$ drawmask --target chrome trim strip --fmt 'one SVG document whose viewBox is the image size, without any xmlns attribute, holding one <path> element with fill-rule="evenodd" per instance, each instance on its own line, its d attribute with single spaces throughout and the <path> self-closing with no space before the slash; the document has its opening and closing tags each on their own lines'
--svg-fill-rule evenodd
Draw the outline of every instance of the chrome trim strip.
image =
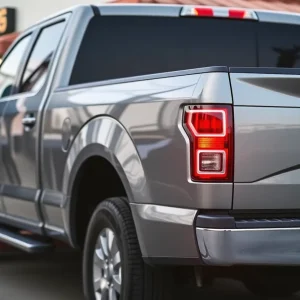
<svg viewBox="0 0 300 300">
<path fill-rule="evenodd" d="M 177 208 L 173 207 L 156 205 L 137 205 L 137 210 L 141 218 L 148 221 L 157 221 L 165 223 L 171 223 L 187 225 L 193 225 L 193 224 L 197 211 L 192 209 Z"/>
<path fill-rule="evenodd" d="M 295 228 L 279 228 L 239 229 L 217 229 L 197 228 L 196 233 L 199 249 L 203 260 L 206 264 L 213 265 L 227 266 L 240 264 L 263 265 L 300 265 L 300 227 Z"/>
</svg>

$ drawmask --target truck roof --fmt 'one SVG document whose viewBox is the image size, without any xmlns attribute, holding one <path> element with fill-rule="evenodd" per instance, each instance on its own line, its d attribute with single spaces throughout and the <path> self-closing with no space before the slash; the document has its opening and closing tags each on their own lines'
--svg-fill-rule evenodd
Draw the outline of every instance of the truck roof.
<svg viewBox="0 0 300 300">
<path fill-rule="evenodd" d="M 228 11 L 245 12 L 243 19 L 252 19 L 257 21 L 266 22 L 290 24 L 295 24 L 300 25 L 300 14 L 296 13 L 266 10 L 260 9 L 251 9 L 240 7 L 227 7 L 213 6 L 193 5 L 171 4 L 146 4 L 142 3 L 140 4 L 120 3 L 116 4 L 87 5 L 81 5 L 73 6 L 67 9 L 58 12 L 43 19 L 39 22 L 33 25 L 32 28 L 45 21 L 63 14 L 77 10 L 90 8 L 92 7 L 94 11 L 104 16 L 126 16 L 130 15 L 135 16 L 155 16 L 176 17 L 192 15 L 193 10 L 213 11 L 211 17 L 228 17 Z M 209 15 L 202 15 L 207 17 Z"/>
</svg>

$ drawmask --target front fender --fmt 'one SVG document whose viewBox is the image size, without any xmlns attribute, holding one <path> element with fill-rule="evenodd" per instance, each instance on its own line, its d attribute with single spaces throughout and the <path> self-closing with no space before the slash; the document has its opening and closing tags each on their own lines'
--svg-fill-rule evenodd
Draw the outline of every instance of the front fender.
<svg viewBox="0 0 300 300">
<path fill-rule="evenodd" d="M 124 127 L 116 120 L 107 116 L 101 116 L 93 119 L 83 126 L 73 142 L 69 152 L 63 178 L 63 194 L 68 195 L 63 215 L 66 232 L 71 241 L 74 242 L 72 230 L 72 214 L 75 204 L 71 200 L 71 196 L 76 176 L 81 166 L 89 157 L 96 156 L 101 156 L 111 163 L 119 175 L 128 197 L 130 203 L 135 203 L 139 200 L 148 196 L 148 191 L 143 167 L 138 153 L 130 136 Z"/>
</svg>

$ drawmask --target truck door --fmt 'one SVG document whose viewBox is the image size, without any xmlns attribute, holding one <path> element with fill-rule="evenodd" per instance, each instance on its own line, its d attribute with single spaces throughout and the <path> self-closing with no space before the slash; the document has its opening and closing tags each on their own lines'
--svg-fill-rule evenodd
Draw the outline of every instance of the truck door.
<svg viewBox="0 0 300 300">
<path fill-rule="evenodd" d="M 5 217 L 7 222 L 15 226 L 38 232 L 42 231 L 42 220 L 38 204 L 39 196 L 41 190 L 39 156 L 39 129 L 41 122 L 41 112 L 47 91 L 47 84 L 52 61 L 65 27 L 66 21 L 66 16 L 61 16 L 57 19 L 52 19 L 36 30 L 36 39 L 17 87 L 18 92 L 8 103 L 5 109 L 4 116 L 4 129 L 7 134 L 7 138 L 6 142 L 3 146 L 3 155 L 5 167 L 13 169 L 14 176 L 6 176 L 2 190 L 2 198 L 6 213 Z"/>
<path fill-rule="evenodd" d="M 0 70 L 0 192 L 2 192 L 4 184 L 9 180 L 17 182 L 18 180 L 17 174 L 14 167 L 14 164 L 5 157 L 3 152 L 3 148 L 8 147 L 7 143 L 8 137 L 7 133 L 5 131 L 3 119 L 3 113 L 6 106 L 9 100 L 14 92 L 14 87 L 17 81 L 19 71 L 26 58 L 28 52 L 33 39 L 33 32 L 28 32 L 14 44 L 12 48 L 9 52 L 5 57 L 1 65 Z M 2 219 L 5 213 L 5 209 L 3 204 L 2 197 L 0 197 L 0 219 Z"/>
</svg>

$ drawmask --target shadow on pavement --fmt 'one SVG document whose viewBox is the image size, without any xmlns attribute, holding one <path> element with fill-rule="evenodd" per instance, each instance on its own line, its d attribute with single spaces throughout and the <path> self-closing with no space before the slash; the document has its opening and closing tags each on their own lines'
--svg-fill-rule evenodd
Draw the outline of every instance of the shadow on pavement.
<svg viewBox="0 0 300 300">
<path fill-rule="evenodd" d="M 15 252 L 17 253 L 0 255 L 0 300 L 20 299 L 25 300 L 83 300 L 81 277 L 81 257 L 80 253 L 72 252 L 65 252 L 36 255 L 28 255 L 23 253 Z M 233 280 L 221 279 L 215 280 L 214 285 L 201 290 L 197 289 L 187 289 L 183 290 L 178 293 L 178 300 L 237 300 L 252 300 L 265 299 L 254 296 L 246 290 L 242 283 Z M 296 296 L 292 298 L 280 298 L 283 300 L 296 299 L 300 300 L 300 297 Z"/>
</svg>

